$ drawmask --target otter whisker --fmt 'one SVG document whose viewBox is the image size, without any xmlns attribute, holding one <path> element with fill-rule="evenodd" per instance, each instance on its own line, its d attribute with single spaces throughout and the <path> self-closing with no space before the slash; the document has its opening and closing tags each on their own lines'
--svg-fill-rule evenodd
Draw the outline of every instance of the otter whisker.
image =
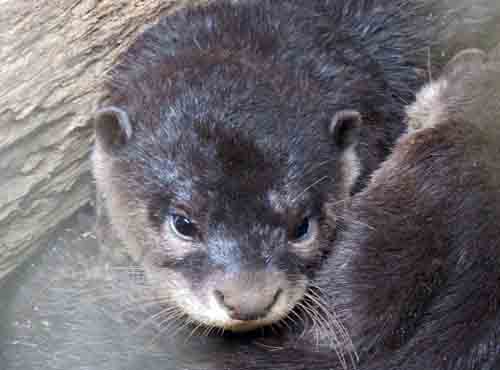
<svg viewBox="0 0 500 370">
<path fill-rule="evenodd" d="M 296 316 L 296 314 L 297 313 L 293 312 L 293 308 L 289 306 L 289 308 L 288 306 L 289 311 L 285 317 L 279 322 L 283 321 L 290 320 L 294 326 L 296 326 L 298 325 L 298 321 L 290 315 L 292 315 L 292 311 Z"/>
<path fill-rule="evenodd" d="M 307 297 L 313 302 L 318 310 L 318 314 L 324 317 L 325 328 L 332 333 L 333 344 L 336 349 L 339 345 L 342 350 L 342 354 L 346 349 L 346 348 L 352 364 L 355 369 L 356 364 L 359 359 L 358 355 L 348 331 L 336 315 L 334 310 L 329 308 L 323 297 L 317 292 L 311 289 L 308 293 Z M 317 290 L 321 291 L 320 287 L 315 287 Z M 337 334 L 340 335 L 341 340 L 338 339 Z"/>
<path fill-rule="evenodd" d="M 206 325 L 206 329 L 204 331 L 202 335 L 206 336 L 206 337 L 210 336 L 210 335 L 214 329 L 218 329 L 217 328 L 211 325 Z"/>
<path fill-rule="evenodd" d="M 335 334 L 331 337 L 335 339 L 336 344 L 340 344 L 344 342 L 338 341 L 337 335 L 340 334 L 343 338 L 344 334 L 339 328 L 337 324 L 338 321 L 334 314 L 327 308 L 320 297 L 316 295 L 317 294 L 311 290 L 307 292 L 306 297 L 307 298 L 312 301 L 315 313 L 322 319 L 323 328 L 330 332 Z"/>
<path fill-rule="evenodd" d="M 325 175 L 325 176 L 322 177 L 318 179 L 304 189 L 296 195 L 293 199 L 289 200 L 289 202 L 293 204 L 294 202 L 309 190 L 316 185 L 323 181 L 328 179 L 330 177 Z"/>
<path fill-rule="evenodd" d="M 225 332 L 225 328 L 223 327 L 219 327 L 218 330 L 219 333 L 220 331 L 220 336 L 224 336 Z"/>
<path fill-rule="evenodd" d="M 170 307 L 168 307 L 164 309 L 160 310 L 160 311 L 152 315 L 148 318 L 142 321 L 142 322 L 139 326 L 135 328 L 133 332 L 136 333 L 140 331 L 146 327 L 148 325 L 155 322 L 156 319 L 166 314 L 168 314 L 178 312 L 178 309 L 174 306 Z"/>
<path fill-rule="evenodd" d="M 182 321 L 180 319 L 187 317 L 184 313 L 179 310 L 172 315 L 159 323 L 158 324 L 158 332 L 151 340 L 149 344 L 150 346 L 154 345 L 156 341 L 172 327 L 172 325 L 178 324 Z M 175 337 L 178 332 L 188 324 L 192 320 L 185 320 L 183 324 L 178 327 L 170 336 Z"/>
<path fill-rule="evenodd" d="M 342 349 L 341 342 L 338 338 L 335 328 L 331 326 L 330 318 L 326 313 L 317 311 L 317 306 L 319 302 L 315 302 L 315 304 L 311 306 L 309 302 L 305 299 L 303 306 L 306 309 L 313 321 L 313 333 L 316 340 L 316 346 L 318 346 L 321 339 L 322 333 L 325 330 L 328 338 L 333 341 L 330 346 L 334 349 L 340 361 L 343 368 L 347 370 L 347 363 L 345 359 L 345 355 Z M 310 299 L 314 302 L 314 301 L 310 295 L 307 295 L 304 297 Z"/>
<path fill-rule="evenodd" d="M 285 320 L 290 319 L 288 320 L 292 321 L 298 328 L 300 324 L 302 328 L 302 332 L 299 337 L 299 339 L 303 337 L 307 331 L 306 321 L 304 317 L 300 315 L 296 311 L 296 307 L 291 307 L 285 319 Z M 296 317 L 297 318 L 293 318 L 292 315 Z"/>
<path fill-rule="evenodd" d="M 153 301 L 147 302 L 142 302 L 138 301 L 140 302 L 134 302 L 126 304 L 125 306 L 126 307 L 116 313 L 118 314 L 116 315 L 120 316 L 133 311 L 143 310 L 164 304 L 166 304 L 166 302 Z"/>
<path fill-rule="evenodd" d="M 353 217 L 350 213 L 351 212 L 345 212 L 337 216 L 339 219 L 345 222 L 353 224 L 356 224 L 367 227 L 368 228 L 371 230 L 375 231 L 376 229 L 372 226 L 358 219 Z"/>
<path fill-rule="evenodd" d="M 196 332 L 199 328 L 203 327 L 203 323 L 198 323 L 193 329 L 186 337 L 184 341 L 184 344 L 187 344 L 189 340 Z"/>
<path fill-rule="evenodd" d="M 318 326 L 318 323 L 316 323 L 316 318 L 314 314 L 309 307 L 304 304 L 304 302 L 299 302 L 298 304 L 297 302 L 297 307 L 303 311 L 305 315 L 305 318 L 311 321 L 312 323 L 312 327 L 314 328 Z"/>
<path fill-rule="evenodd" d="M 195 322 L 193 319 L 189 318 L 183 321 L 185 322 L 177 329 L 173 332 L 171 334 L 172 337 L 176 337 L 179 333 L 187 327 Z M 184 317 L 186 317 L 185 314 Z"/>
</svg>

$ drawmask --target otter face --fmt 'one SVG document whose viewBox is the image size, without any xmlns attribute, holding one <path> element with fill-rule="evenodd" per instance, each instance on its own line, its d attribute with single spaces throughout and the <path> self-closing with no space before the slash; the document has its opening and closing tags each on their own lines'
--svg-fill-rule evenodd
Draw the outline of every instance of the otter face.
<svg viewBox="0 0 500 370">
<path fill-rule="evenodd" d="M 307 287 L 308 265 L 317 261 L 321 252 L 321 240 L 319 234 L 319 221 L 316 215 L 305 217 L 289 227 L 283 226 L 287 216 L 277 214 L 271 209 L 266 213 L 263 206 L 260 217 L 245 210 L 245 204 L 241 204 L 241 217 L 236 216 L 231 206 L 216 210 L 209 221 L 200 217 L 201 213 L 187 212 L 185 207 L 168 208 L 160 222 L 161 245 L 167 248 L 163 250 L 156 250 L 147 256 L 146 266 L 150 276 L 159 284 L 160 289 L 192 318 L 205 324 L 238 330 L 249 329 L 277 321 L 287 315 L 290 309 L 302 298 Z"/>
<path fill-rule="evenodd" d="M 341 110 L 336 113 L 317 113 L 317 106 L 311 106 L 309 116 L 302 111 L 309 125 L 303 123 L 304 116 L 282 106 L 279 110 L 281 123 L 265 121 L 273 107 L 260 111 L 254 105 L 248 113 L 239 105 L 236 123 L 224 103 L 218 109 L 216 102 L 210 102 L 210 114 L 195 113 L 200 110 L 200 98 L 190 106 L 184 99 L 182 108 L 172 103 L 166 111 L 152 104 L 135 111 L 126 104 L 127 110 L 114 106 L 102 109 L 96 117 L 96 145 L 94 155 L 94 172 L 99 190 L 104 192 L 112 224 L 130 250 L 131 254 L 143 267 L 160 300 L 173 307 L 190 321 L 231 330 L 247 330 L 277 322 L 286 317 L 307 294 L 310 283 L 328 251 L 335 234 L 337 210 L 342 208 L 359 171 L 354 149 L 357 142 L 361 120 L 360 114 L 352 110 Z"/>
<path fill-rule="evenodd" d="M 317 141 L 314 149 L 304 149 L 315 143 L 303 139 L 292 141 L 281 134 L 270 145 L 234 129 L 225 129 L 211 123 L 202 123 L 182 131 L 152 132 L 144 127 L 133 130 L 129 114 L 120 108 L 111 107 L 101 110 L 96 121 L 97 142 L 94 157 L 94 170 L 99 189 L 106 194 L 109 213 L 118 233 L 128 244 L 132 254 L 144 267 L 150 282 L 165 302 L 176 307 L 191 320 L 211 326 L 234 330 L 247 330 L 276 322 L 286 317 L 304 296 L 334 236 L 335 230 L 335 203 L 340 207 L 354 180 L 352 171 L 343 183 L 339 178 L 344 170 L 354 168 L 353 155 L 360 119 L 358 112 L 346 111 L 335 114 L 330 126 L 326 125 L 325 134 L 331 141 Z"/>
</svg>

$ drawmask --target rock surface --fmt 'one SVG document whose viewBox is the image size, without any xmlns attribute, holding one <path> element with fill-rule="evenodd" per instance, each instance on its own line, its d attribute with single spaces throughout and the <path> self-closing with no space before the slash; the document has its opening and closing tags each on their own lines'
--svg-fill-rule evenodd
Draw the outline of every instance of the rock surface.
<svg viewBox="0 0 500 370">
<path fill-rule="evenodd" d="M 92 198 L 93 187 L 90 173 L 89 156 L 93 133 L 88 116 L 94 111 L 101 96 L 99 86 L 106 71 L 120 53 L 146 25 L 152 23 L 160 15 L 193 0 L 147 1 L 133 0 L 61 0 L 53 1 L 3 0 L 0 16 L 0 147 L 0 281 L 34 251 L 54 228 Z"/>
</svg>

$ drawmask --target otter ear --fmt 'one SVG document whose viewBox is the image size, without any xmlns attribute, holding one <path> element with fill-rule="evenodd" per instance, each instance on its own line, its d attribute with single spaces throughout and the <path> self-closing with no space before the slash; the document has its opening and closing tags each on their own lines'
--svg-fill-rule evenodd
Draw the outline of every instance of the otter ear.
<svg viewBox="0 0 500 370">
<path fill-rule="evenodd" d="M 130 140 L 133 131 L 128 114 L 125 110 L 114 106 L 110 106 L 101 109 L 96 112 L 94 119 L 96 138 L 105 150 L 111 153 L 121 148 Z"/>
<path fill-rule="evenodd" d="M 362 120 L 361 114 L 355 110 L 341 110 L 334 115 L 330 124 L 329 131 L 338 146 L 343 150 L 357 144 L 359 140 Z"/>
<path fill-rule="evenodd" d="M 463 77 L 463 75 L 471 72 L 476 71 L 488 60 L 488 55 L 482 50 L 473 48 L 469 48 L 461 51 L 454 56 L 445 66 L 443 70 L 441 75 L 446 78 L 450 78 L 454 76 L 461 78 Z"/>
</svg>

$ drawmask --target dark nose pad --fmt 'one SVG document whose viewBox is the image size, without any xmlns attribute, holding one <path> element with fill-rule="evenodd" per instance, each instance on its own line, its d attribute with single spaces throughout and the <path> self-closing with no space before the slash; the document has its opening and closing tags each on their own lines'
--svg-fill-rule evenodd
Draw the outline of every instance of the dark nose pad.
<svg viewBox="0 0 500 370">
<path fill-rule="evenodd" d="M 235 286 L 230 286 L 219 290 L 215 290 L 214 294 L 218 303 L 226 309 L 232 319 L 246 321 L 256 320 L 265 317 L 271 310 L 278 300 L 282 292 L 282 288 L 272 289 L 265 289 L 261 290 L 255 289 L 244 291 L 237 289 L 230 289 Z"/>
</svg>

